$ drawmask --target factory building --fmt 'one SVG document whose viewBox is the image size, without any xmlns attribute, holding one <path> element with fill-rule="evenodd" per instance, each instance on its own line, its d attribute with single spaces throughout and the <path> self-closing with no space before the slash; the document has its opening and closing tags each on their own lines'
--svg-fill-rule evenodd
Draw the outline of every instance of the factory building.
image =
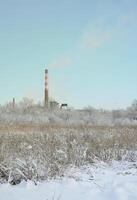
<svg viewBox="0 0 137 200">
<path fill-rule="evenodd" d="M 60 108 L 62 109 L 68 106 L 67 105 L 66 103 L 64 104 L 58 105 L 60 104 L 56 101 L 50 101 L 49 98 L 49 89 L 48 78 L 49 80 L 48 75 L 48 69 L 45 69 L 45 82 L 44 97 L 44 104 L 45 108 L 52 109 L 52 110 L 55 109 Z"/>
</svg>

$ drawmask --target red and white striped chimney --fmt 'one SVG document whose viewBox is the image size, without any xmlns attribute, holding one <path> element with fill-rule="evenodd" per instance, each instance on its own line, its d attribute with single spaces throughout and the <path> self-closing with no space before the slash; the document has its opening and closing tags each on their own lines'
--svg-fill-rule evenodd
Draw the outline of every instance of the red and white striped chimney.
<svg viewBox="0 0 137 200">
<path fill-rule="evenodd" d="M 48 103 L 49 99 L 48 94 L 48 71 L 49 70 L 45 69 L 45 106 L 48 107 Z"/>
</svg>

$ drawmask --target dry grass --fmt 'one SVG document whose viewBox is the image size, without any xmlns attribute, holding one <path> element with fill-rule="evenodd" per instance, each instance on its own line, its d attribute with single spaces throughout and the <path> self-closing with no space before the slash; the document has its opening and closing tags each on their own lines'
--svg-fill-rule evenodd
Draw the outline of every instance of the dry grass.
<svg viewBox="0 0 137 200">
<path fill-rule="evenodd" d="M 136 161 L 137 135 L 137 126 L 117 126 L 113 127 L 107 126 L 89 126 L 85 125 L 73 126 L 70 127 L 66 125 L 62 126 L 55 124 L 40 125 L 34 124 L 13 124 L 11 125 L 6 125 L 0 126 L 0 172 L 1 180 L 12 182 L 13 180 L 30 179 L 35 181 L 39 180 L 43 180 L 57 176 L 62 176 L 67 168 L 71 165 L 80 166 L 88 164 L 91 164 L 97 160 L 99 160 L 107 162 L 113 160 L 117 160 L 126 159 L 132 161 Z"/>
</svg>

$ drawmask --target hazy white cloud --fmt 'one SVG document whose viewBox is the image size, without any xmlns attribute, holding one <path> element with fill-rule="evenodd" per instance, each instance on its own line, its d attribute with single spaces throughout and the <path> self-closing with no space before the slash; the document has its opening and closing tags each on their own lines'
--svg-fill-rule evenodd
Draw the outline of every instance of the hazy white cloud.
<svg viewBox="0 0 137 200">
<path fill-rule="evenodd" d="M 93 32 L 88 32 L 84 35 L 83 39 L 83 43 L 84 47 L 89 48 L 98 48 L 100 47 L 111 38 L 111 33 L 109 32 L 100 32 L 100 34 L 97 34 Z"/>
<path fill-rule="evenodd" d="M 77 50 L 77 52 L 81 49 L 85 51 L 86 48 L 86 50 L 91 49 L 96 49 L 102 47 L 112 41 L 113 39 L 114 38 L 118 36 L 121 37 L 121 35 L 125 34 L 126 30 L 131 26 L 134 25 L 135 20 L 136 18 L 136 14 L 134 13 L 130 13 L 132 14 L 125 14 L 118 16 L 108 17 L 110 16 L 102 17 L 98 18 L 92 25 L 89 25 L 83 33 L 81 37 L 74 46 L 76 47 L 73 49 L 73 46 L 71 51 L 71 52 L 75 51 L 74 49 L 78 49 Z M 67 53 L 63 54 L 48 65 L 50 67 L 58 67 L 56 68 L 65 67 L 69 67 L 72 63 L 73 61 L 72 56 L 71 56 Z"/>
<path fill-rule="evenodd" d="M 58 67 L 56 68 L 61 67 L 69 67 L 71 63 L 71 58 L 68 56 L 64 55 L 59 57 L 58 58 L 49 64 L 48 63 L 48 67 Z"/>
<path fill-rule="evenodd" d="M 136 14 L 132 13 L 132 14 L 123 15 L 121 16 L 121 20 L 124 25 L 128 25 L 134 23 L 136 20 L 136 16 L 137 18 Z"/>
<path fill-rule="evenodd" d="M 127 27 L 133 24 L 135 19 L 135 15 L 133 14 L 129 14 L 127 15 L 122 15 L 116 18 L 113 22 L 109 22 L 109 18 L 107 17 L 106 19 L 98 21 L 88 30 L 85 31 L 82 38 L 82 42 L 81 42 L 83 47 L 86 48 L 99 48 L 111 41 L 113 38 L 114 37 L 121 33 L 125 32 Z"/>
</svg>

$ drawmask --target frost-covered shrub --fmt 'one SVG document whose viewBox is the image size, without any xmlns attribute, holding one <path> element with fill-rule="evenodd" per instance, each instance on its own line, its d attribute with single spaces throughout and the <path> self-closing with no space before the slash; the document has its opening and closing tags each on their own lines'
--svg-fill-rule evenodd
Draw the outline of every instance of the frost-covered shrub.
<svg viewBox="0 0 137 200">
<path fill-rule="evenodd" d="M 11 125 L 0 129 L 0 174 L 1 180 L 8 181 L 13 184 L 20 182 L 22 180 L 32 180 L 35 182 L 51 178 L 58 176 L 63 176 L 66 169 L 70 166 L 80 166 L 93 163 L 97 160 L 105 161 L 106 162 L 114 160 L 120 160 L 124 159 L 132 161 L 136 161 L 137 139 L 137 131 L 136 127 L 107 127 L 75 126 L 62 126 L 54 125 L 24 126 L 26 125 L 15 126 Z"/>
<path fill-rule="evenodd" d="M 44 124 L 52 124 L 74 126 L 82 125 L 82 126 L 86 125 L 90 126 L 111 126 L 118 125 L 116 126 L 123 125 L 137 125 L 137 120 L 136 103 L 133 103 L 133 105 L 125 110 L 114 110 L 110 111 L 101 109 L 95 109 L 91 107 L 88 107 L 81 110 L 69 109 L 64 110 L 59 108 L 55 109 L 48 109 L 39 104 L 34 104 L 33 99 L 23 98 L 23 100 L 14 106 L 10 103 L 7 104 L 3 106 L 0 106 L 0 124 L 4 124 L 8 123 L 11 124 L 21 123 Z"/>
</svg>

